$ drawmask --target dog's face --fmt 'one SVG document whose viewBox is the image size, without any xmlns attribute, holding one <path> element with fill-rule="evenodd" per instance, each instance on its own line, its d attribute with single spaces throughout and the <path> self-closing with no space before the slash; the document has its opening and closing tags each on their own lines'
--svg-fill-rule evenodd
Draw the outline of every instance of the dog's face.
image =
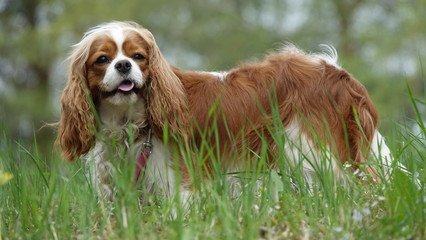
<svg viewBox="0 0 426 240">
<path fill-rule="evenodd" d="M 158 130 L 167 125 L 170 132 L 178 132 L 181 128 L 177 118 L 184 124 L 186 117 L 186 101 L 184 88 L 178 77 L 174 74 L 173 69 L 162 55 L 151 32 L 135 23 L 127 22 L 113 22 L 100 25 L 88 31 L 80 42 L 75 45 L 70 57 L 70 69 L 67 84 L 61 96 L 61 119 L 59 123 L 59 132 L 57 140 L 62 149 L 62 156 L 68 160 L 72 160 L 87 153 L 91 148 L 96 140 L 94 130 L 99 129 L 94 112 L 93 106 L 89 100 L 90 97 L 96 108 L 100 106 L 113 112 L 118 109 L 109 107 L 116 106 L 120 109 L 131 109 L 126 107 L 137 103 L 141 98 L 147 100 L 144 113 L 139 116 L 146 116 L 147 119 L 139 119 L 139 122 L 147 121 Z"/>
<path fill-rule="evenodd" d="M 149 75 L 149 46 L 146 40 L 136 31 L 129 29 L 114 29 L 105 31 L 101 34 L 98 34 L 91 44 L 87 60 L 85 64 L 87 78 L 87 84 L 92 95 L 100 100 L 105 100 L 115 105 L 136 103 L 138 94 L 145 83 Z"/>
</svg>

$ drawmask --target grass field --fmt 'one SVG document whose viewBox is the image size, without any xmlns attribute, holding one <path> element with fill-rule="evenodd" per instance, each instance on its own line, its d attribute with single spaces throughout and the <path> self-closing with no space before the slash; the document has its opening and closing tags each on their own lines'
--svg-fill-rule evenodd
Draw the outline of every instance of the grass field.
<svg viewBox="0 0 426 240">
<path fill-rule="evenodd" d="M 24 147 L 3 134 L 0 139 L 0 240 L 7 239 L 263 239 L 426 239 L 426 193 L 425 189 L 426 143 L 425 135 L 426 131 L 417 108 L 418 101 L 413 98 L 413 106 L 417 113 L 417 123 L 422 134 L 418 135 L 411 133 L 411 127 L 396 124 L 393 132 L 385 135 L 396 160 L 402 162 L 414 174 L 410 177 L 395 169 L 392 179 L 379 184 L 362 183 L 348 170 L 349 179 L 345 187 L 327 170 L 318 170 L 318 180 L 321 184 L 310 189 L 304 184 L 302 171 L 288 170 L 285 159 L 281 159 L 280 170 L 243 173 L 235 173 L 241 180 L 241 193 L 236 196 L 229 193 L 226 181 L 228 175 L 219 173 L 214 180 L 205 183 L 193 175 L 199 198 L 186 209 L 180 207 L 177 200 L 167 200 L 142 192 L 132 185 L 133 171 L 118 171 L 114 176 L 117 186 L 117 197 L 112 203 L 102 203 L 98 201 L 95 191 L 88 178 L 86 166 L 83 161 L 67 163 L 54 154 L 52 159 L 45 159 L 38 151 L 36 140 L 33 147 Z M 145 195 L 145 203 L 140 205 L 138 198 Z M 263 179 L 260 189 L 256 184 L 259 178 Z M 13 178 L 9 179 L 6 173 L 13 174 Z M 416 184 L 413 178 L 417 178 L 420 184 Z M 259 159 L 266 158 L 260 154 Z"/>
</svg>

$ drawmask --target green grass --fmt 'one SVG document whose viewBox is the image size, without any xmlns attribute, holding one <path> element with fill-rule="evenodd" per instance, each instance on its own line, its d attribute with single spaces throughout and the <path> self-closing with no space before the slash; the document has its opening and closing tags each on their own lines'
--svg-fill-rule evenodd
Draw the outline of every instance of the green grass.
<svg viewBox="0 0 426 240">
<path fill-rule="evenodd" d="M 68 164 L 53 153 L 51 160 L 40 156 L 36 140 L 33 147 L 24 147 L 4 135 L 0 136 L 0 172 L 12 173 L 15 177 L 0 187 L 0 240 L 7 239 L 192 239 L 397 239 L 426 239 L 426 193 L 425 189 L 426 175 L 425 169 L 426 163 L 426 133 L 417 104 L 424 104 L 417 99 L 411 98 L 417 114 L 417 122 L 423 135 L 414 135 L 409 124 L 396 126 L 395 131 L 388 136 L 387 140 L 397 161 L 404 163 L 420 182 L 421 187 L 416 184 L 410 176 L 396 170 L 392 179 L 379 184 L 371 184 L 359 181 L 349 173 L 350 180 L 344 186 L 326 169 L 318 169 L 318 177 L 321 184 L 310 190 L 305 184 L 302 171 L 298 168 L 290 169 L 284 154 L 278 154 L 279 170 L 264 171 L 261 165 L 266 163 L 266 146 L 257 157 L 259 161 L 253 168 L 258 171 L 232 173 L 242 181 L 240 195 L 232 195 L 226 182 L 230 174 L 222 173 L 219 166 L 214 165 L 215 177 L 206 182 L 199 177 L 201 169 L 190 165 L 190 154 L 185 158 L 191 169 L 191 176 L 198 196 L 187 209 L 182 208 L 176 199 L 169 200 L 143 192 L 132 184 L 134 165 L 120 167 L 114 174 L 114 180 L 117 184 L 117 197 L 112 203 L 100 202 L 87 174 L 87 168 L 83 160 Z M 197 160 L 202 161 L 206 155 L 215 156 L 214 150 L 203 144 L 198 154 L 194 153 Z M 283 147 L 285 139 L 276 137 L 276 142 Z M 144 196 L 144 205 L 138 201 L 138 196 Z M 256 179 L 262 179 L 260 188 Z M 182 144 L 181 151 L 189 147 Z M 123 161 L 123 166 L 130 163 Z"/>
</svg>

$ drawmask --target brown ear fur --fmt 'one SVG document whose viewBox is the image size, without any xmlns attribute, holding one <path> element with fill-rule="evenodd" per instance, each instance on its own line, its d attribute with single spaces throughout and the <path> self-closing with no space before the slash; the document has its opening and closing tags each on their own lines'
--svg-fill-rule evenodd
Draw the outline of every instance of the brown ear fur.
<svg viewBox="0 0 426 240">
<path fill-rule="evenodd" d="M 77 48 L 74 53 L 70 58 L 72 63 L 70 70 L 67 84 L 61 96 L 61 117 L 59 123 L 57 142 L 60 146 L 62 150 L 62 157 L 70 161 L 87 153 L 94 143 L 94 132 L 96 128 L 94 115 L 92 108 L 88 99 L 90 96 L 85 75 L 85 67 L 84 65 L 87 58 L 87 54 L 84 54 L 85 48 L 79 50 Z"/>
<path fill-rule="evenodd" d="M 148 110 L 151 123 L 158 129 L 163 129 L 167 126 L 171 133 L 184 134 L 186 130 L 187 118 L 187 100 L 185 90 L 183 84 L 173 71 L 170 65 L 163 56 L 158 47 L 152 34 L 145 30 L 142 35 L 146 38 L 147 36 L 150 45 L 149 58 L 150 74 L 151 81 L 148 96 Z"/>
</svg>

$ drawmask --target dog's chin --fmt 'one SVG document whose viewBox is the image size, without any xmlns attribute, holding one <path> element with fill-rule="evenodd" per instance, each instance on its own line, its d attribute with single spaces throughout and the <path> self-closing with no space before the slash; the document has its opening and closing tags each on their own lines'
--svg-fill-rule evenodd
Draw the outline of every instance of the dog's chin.
<svg viewBox="0 0 426 240">
<path fill-rule="evenodd" d="M 135 91 L 128 92 L 124 92 L 118 91 L 116 93 L 105 98 L 105 100 L 114 105 L 130 105 L 136 103 L 138 99 L 138 96 Z"/>
<path fill-rule="evenodd" d="M 138 99 L 138 94 L 140 90 L 140 88 L 133 82 L 135 81 L 127 80 L 123 80 L 114 90 L 110 91 L 101 91 L 101 94 L 104 100 L 114 105 L 127 105 L 136 103 Z"/>
</svg>

